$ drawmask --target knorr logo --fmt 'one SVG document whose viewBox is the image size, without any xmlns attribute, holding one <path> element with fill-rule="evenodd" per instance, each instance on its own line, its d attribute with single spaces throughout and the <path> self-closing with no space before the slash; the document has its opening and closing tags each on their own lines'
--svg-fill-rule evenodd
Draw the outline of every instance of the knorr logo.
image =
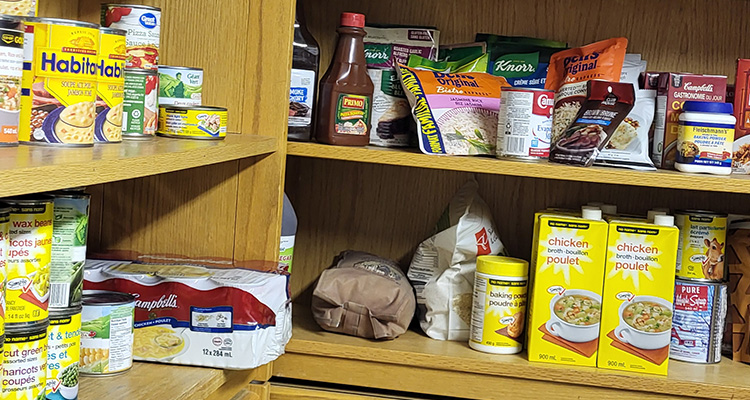
<svg viewBox="0 0 750 400">
<path fill-rule="evenodd" d="M 366 62 L 369 64 L 381 64 L 387 62 L 391 57 L 391 45 L 386 45 L 368 44 L 365 48 L 365 52 Z"/>
<path fill-rule="evenodd" d="M 364 99 L 358 98 L 348 97 L 344 97 L 342 103 L 343 107 L 349 108 L 360 109 L 364 109 L 365 103 Z"/>
<path fill-rule="evenodd" d="M 511 54 L 505 55 L 497 59 L 494 64 L 493 75 L 506 77 L 507 78 L 518 78 L 528 76 L 536 72 L 538 64 L 539 54 L 537 53 L 530 53 L 526 54 Z"/>
</svg>

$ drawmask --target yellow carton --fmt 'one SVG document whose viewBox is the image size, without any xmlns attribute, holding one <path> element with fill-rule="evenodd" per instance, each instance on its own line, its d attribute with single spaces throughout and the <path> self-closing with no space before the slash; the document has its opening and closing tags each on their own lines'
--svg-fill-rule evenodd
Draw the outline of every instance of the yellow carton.
<svg viewBox="0 0 750 400">
<path fill-rule="evenodd" d="M 674 225 L 674 217 L 666 215 L 656 215 L 654 224 L 631 221 L 610 220 L 607 259 L 604 282 L 601 327 L 597 366 L 603 368 L 667 375 L 675 279 L 675 268 L 679 231 Z"/>
<path fill-rule="evenodd" d="M 535 222 L 534 243 L 532 252 L 534 279 L 529 314 L 528 337 L 528 348 L 529 360 L 554 363 L 595 366 L 601 306 L 601 293 L 605 261 L 608 224 L 601 219 L 601 210 L 583 210 L 583 217 L 564 215 L 539 213 Z"/>
</svg>

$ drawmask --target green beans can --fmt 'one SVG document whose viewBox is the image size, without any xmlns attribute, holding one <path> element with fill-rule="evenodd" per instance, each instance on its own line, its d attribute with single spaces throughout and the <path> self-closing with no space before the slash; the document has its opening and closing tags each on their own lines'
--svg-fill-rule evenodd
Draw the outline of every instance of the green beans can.
<svg viewBox="0 0 750 400">
<path fill-rule="evenodd" d="M 77 307 L 60 309 L 50 308 L 49 326 L 47 331 L 48 335 L 46 398 L 50 400 L 77 400 L 78 396 L 79 367 L 81 342 L 80 338 L 81 326 L 81 305 Z"/>
<path fill-rule="evenodd" d="M 50 288 L 49 308 L 79 307 L 81 303 L 83 276 L 83 267 L 86 256 L 86 249 L 89 215 L 90 195 L 85 193 L 67 191 L 69 192 L 56 192 L 51 194 L 54 198 L 54 212 L 53 235 L 51 255 Z"/>
</svg>

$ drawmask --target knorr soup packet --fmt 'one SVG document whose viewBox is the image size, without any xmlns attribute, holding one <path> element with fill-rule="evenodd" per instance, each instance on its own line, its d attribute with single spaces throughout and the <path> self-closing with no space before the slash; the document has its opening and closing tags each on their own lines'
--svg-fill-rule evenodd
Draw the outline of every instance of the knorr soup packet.
<svg viewBox="0 0 750 400">
<path fill-rule="evenodd" d="M 412 113 L 417 124 L 419 146 L 422 152 L 428 154 L 473 155 L 483 154 L 494 155 L 496 143 L 498 114 L 501 88 L 510 86 L 505 79 L 485 73 L 446 73 L 412 68 L 399 64 L 399 77 L 412 109 Z"/>
<path fill-rule="evenodd" d="M 506 78 L 512 87 L 544 88 L 551 56 L 555 53 L 567 48 L 567 43 L 543 39 L 517 36 L 504 36 L 480 33 L 476 35 L 476 41 L 486 43 L 490 61 L 486 72 Z"/>
</svg>

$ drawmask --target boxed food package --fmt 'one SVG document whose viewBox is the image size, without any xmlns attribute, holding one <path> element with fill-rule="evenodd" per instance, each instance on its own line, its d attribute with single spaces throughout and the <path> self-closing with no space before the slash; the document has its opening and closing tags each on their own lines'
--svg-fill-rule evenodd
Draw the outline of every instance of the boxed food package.
<svg viewBox="0 0 750 400">
<path fill-rule="evenodd" d="M 750 216 L 730 216 L 731 220 L 729 227 L 727 239 L 727 260 L 730 277 L 730 282 L 729 286 L 730 296 L 727 314 L 727 324 L 726 329 L 731 338 L 731 357 L 736 361 L 750 363 Z"/>
<path fill-rule="evenodd" d="M 440 31 L 434 28 L 391 26 L 365 26 L 367 35 L 364 39 L 368 73 L 374 84 L 372 111 L 372 128 L 370 134 L 370 144 L 389 147 L 403 147 L 415 142 L 416 127 L 412 117 L 410 107 L 405 95 L 395 68 L 398 63 L 407 64 L 410 55 L 418 55 L 434 61 L 437 57 Z"/>
<path fill-rule="evenodd" d="M 656 111 L 654 123 L 654 139 L 651 156 L 656 168 L 673 168 L 677 149 L 677 138 L 679 123 L 679 116 L 682 111 L 682 107 L 685 101 L 724 102 L 727 84 L 727 76 L 690 74 L 686 73 L 663 73 L 659 75 L 656 104 Z"/>
<path fill-rule="evenodd" d="M 601 368 L 666 375 L 667 371 L 671 334 L 676 264 L 679 230 L 673 224 L 673 217 L 665 215 L 657 215 L 656 224 L 614 219 L 610 220 L 602 302 L 602 314 L 597 366 Z"/>
<path fill-rule="evenodd" d="M 588 366 L 596 366 L 600 327 L 602 283 L 603 282 L 607 241 L 608 224 L 601 219 L 601 211 L 597 210 L 591 215 L 576 216 L 545 212 L 537 213 L 535 221 L 532 265 L 534 280 L 529 311 L 528 342 L 529 361 Z"/>
<path fill-rule="evenodd" d="M 750 174 L 750 59 L 739 59 L 737 63 L 737 70 L 735 87 L 734 106 L 734 114 L 736 118 L 735 137 L 733 148 L 733 173 Z"/>
<path fill-rule="evenodd" d="M 291 307 L 287 287 L 288 275 L 273 274 L 244 269 L 215 268 L 193 265 L 168 265 L 140 264 L 116 261 L 86 260 L 84 289 L 124 292 L 136 295 L 133 352 L 135 360 L 231 369 L 251 369 L 272 361 L 282 354 L 291 334 Z"/>
</svg>

